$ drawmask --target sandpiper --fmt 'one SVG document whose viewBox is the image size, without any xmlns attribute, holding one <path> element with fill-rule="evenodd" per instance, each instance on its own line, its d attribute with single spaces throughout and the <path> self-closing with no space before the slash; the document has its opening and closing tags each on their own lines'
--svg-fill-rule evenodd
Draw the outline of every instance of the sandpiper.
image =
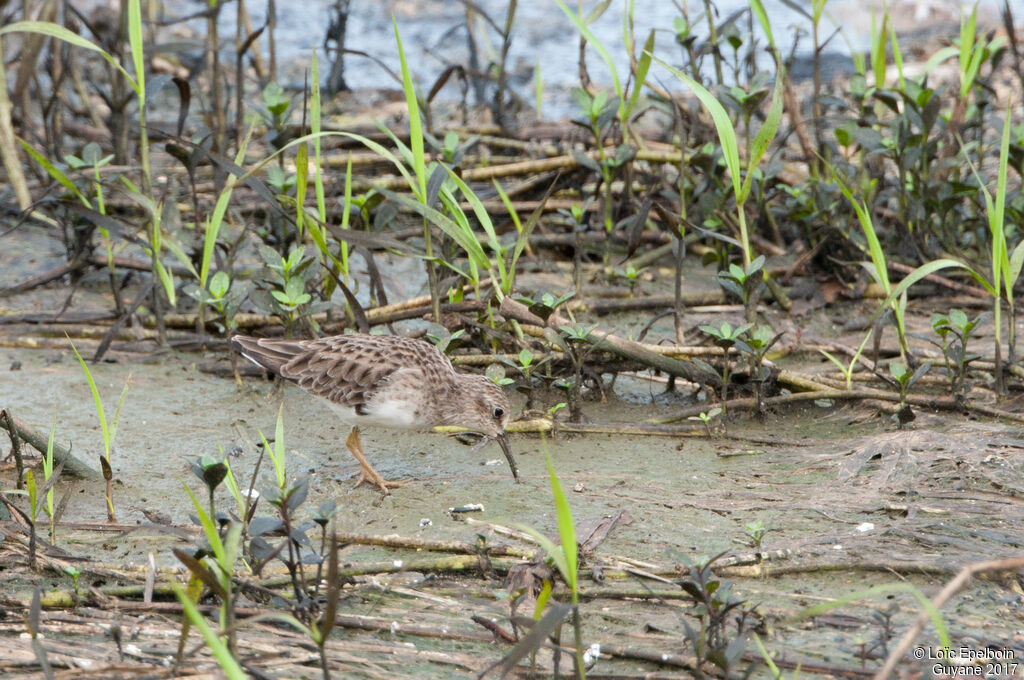
<svg viewBox="0 0 1024 680">
<path fill-rule="evenodd" d="M 253 363 L 294 382 L 310 393 L 325 400 L 344 422 L 353 426 L 345 444 L 362 466 L 357 486 L 365 481 L 373 483 L 385 493 L 402 484 L 387 482 L 373 469 L 362 451 L 359 428 L 365 425 L 413 429 L 425 429 L 443 425 L 463 427 L 499 442 L 517 482 L 518 469 L 509 447 L 505 430 L 511 414 L 510 404 L 502 389 L 486 376 L 456 373 L 447 356 L 425 341 L 400 336 L 352 334 L 309 340 L 273 340 L 237 335 L 231 338 L 232 347 Z"/>
</svg>

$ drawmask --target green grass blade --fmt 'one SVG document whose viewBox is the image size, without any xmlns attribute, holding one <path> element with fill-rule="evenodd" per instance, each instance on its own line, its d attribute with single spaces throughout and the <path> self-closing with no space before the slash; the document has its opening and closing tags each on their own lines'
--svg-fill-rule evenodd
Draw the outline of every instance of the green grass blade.
<svg viewBox="0 0 1024 680">
<path fill-rule="evenodd" d="M 538 59 L 535 66 L 534 76 L 535 102 L 536 115 L 539 121 L 542 119 L 542 106 L 544 86 L 543 80 L 541 74 L 541 61 Z"/>
<path fill-rule="evenodd" d="M 177 584 L 171 584 L 175 594 L 182 605 L 185 615 L 191 623 L 201 634 L 214 657 L 229 680 L 246 680 L 247 676 L 236 659 L 231 654 L 227 646 L 211 628 L 206 619 L 198 610 L 192 600 L 181 586 Z"/>
<path fill-rule="evenodd" d="M 890 40 L 894 62 L 897 68 L 898 82 L 898 87 L 900 91 L 905 91 L 905 82 L 903 64 L 902 53 L 899 44 L 897 32 L 895 30 L 890 33 Z"/>
<path fill-rule="evenodd" d="M 311 77 L 311 102 L 310 109 L 311 131 L 313 136 L 314 156 L 314 186 L 319 220 L 322 222 L 326 221 L 326 205 L 323 181 L 321 138 L 321 98 L 317 52 L 314 48 L 312 52 Z"/>
<path fill-rule="evenodd" d="M 224 456 L 223 448 L 218 444 L 218 450 L 225 466 L 227 470 L 225 477 L 225 482 L 232 496 L 236 503 L 239 517 L 244 519 L 247 514 L 247 504 L 231 468 L 229 457 Z"/>
<path fill-rule="evenodd" d="M 911 286 L 927 276 L 947 268 L 958 268 L 966 270 L 969 274 L 993 296 L 997 296 L 997 289 L 974 269 L 964 263 L 951 259 L 946 258 L 932 261 L 918 267 L 900 281 L 897 285 L 893 286 L 882 306 L 893 304 L 895 300 L 906 292 Z"/>
<path fill-rule="evenodd" d="M 326 134 L 338 134 L 358 141 L 371 150 L 392 163 L 404 178 L 407 182 L 411 190 L 415 193 L 419 191 L 419 183 L 408 170 L 403 162 L 388 149 L 379 143 L 364 136 L 354 133 L 340 132 L 338 133 L 323 133 Z"/>
<path fill-rule="evenodd" d="M 392 141 L 405 164 L 411 167 L 415 167 L 415 160 L 413 150 L 387 126 L 381 120 L 375 120 L 376 127 Z M 415 195 L 418 191 L 418 185 L 413 185 L 410 187 Z M 428 185 L 431 173 L 427 171 Z"/>
<path fill-rule="evenodd" d="M 652 57 L 655 47 L 655 31 L 652 29 L 645 44 L 637 64 L 636 77 L 628 104 L 624 111 L 624 119 L 628 119 L 635 108 L 641 95 L 652 61 Z"/>
<path fill-rule="evenodd" d="M 43 167 L 50 176 L 53 179 L 62 185 L 73 195 L 87 208 L 92 209 L 92 205 L 89 200 L 67 176 L 64 172 L 57 167 L 47 158 L 21 138 L 16 138 L 19 144 L 27 154 Z"/>
<path fill-rule="evenodd" d="M 280 406 L 275 428 L 275 442 L 272 450 L 267 453 L 272 453 L 272 458 L 277 476 L 277 480 L 280 488 L 284 488 L 286 484 L 286 452 L 284 434 L 283 407 L 283 402 Z"/>
<path fill-rule="evenodd" d="M 168 234 L 164 234 L 162 240 L 162 245 L 167 248 L 184 267 L 198 280 L 199 278 L 199 273 L 195 268 L 187 254 L 178 242 Z"/>
<path fill-rule="evenodd" d="M 783 111 L 783 91 L 785 68 L 781 61 L 776 53 L 777 71 L 771 104 L 766 118 L 754 139 L 751 148 L 746 175 L 743 180 L 741 192 L 737 196 L 737 203 L 741 204 L 745 203 L 751 190 L 754 172 L 767 150 L 769 145 L 774 138 L 779 128 Z"/>
<path fill-rule="evenodd" d="M 1008 261 L 1007 276 L 1009 283 L 1006 287 L 1008 300 L 1012 302 L 1013 298 L 1012 296 L 1013 286 L 1020 276 L 1024 262 L 1024 240 L 1022 240 L 1015 248 Z"/>
<path fill-rule="evenodd" d="M 891 290 L 891 286 L 888 275 L 886 258 L 874 228 L 873 222 L 865 204 L 861 200 L 854 197 L 851 190 L 840 182 L 840 190 L 853 207 L 864 232 L 869 248 L 869 254 L 875 269 L 876 279 L 888 295 Z"/>
<path fill-rule="evenodd" d="M 482 202 L 472 189 L 448 166 L 442 165 L 468 202 L 473 210 L 478 222 L 484 230 L 487 236 L 489 245 L 494 253 L 501 282 L 506 282 L 507 274 L 503 257 L 503 250 L 488 212 Z M 499 291 L 499 298 L 502 296 Z"/>
<path fill-rule="evenodd" d="M 937 66 L 953 57 L 958 55 L 959 51 L 957 47 L 949 46 L 936 51 L 927 61 L 923 70 L 923 75 L 929 75 Z"/>
<path fill-rule="evenodd" d="M 349 229 L 350 215 L 350 208 L 352 201 L 352 157 L 350 153 L 347 160 L 344 184 L 344 206 L 342 211 L 341 228 L 343 231 Z M 348 266 L 349 244 L 343 241 L 340 245 L 340 254 L 341 264 L 340 270 L 346 278 L 348 274 Z"/>
<path fill-rule="evenodd" d="M 118 404 L 110 426 L 110 435 L 111 445 L 115 441 L 119 420 L 126 398 L 132 377 L 131 373 L 130 373 L 121 392 Z"/>
<path fill-rule="evenodd" d="M 532 527 L 517 523 L 511 523 L 516 527 L 528 534 L 548 553 L 562 577 L 568 583 L 570 579 L 570 572 L 565 552 L 563 551 L 562 546 L 557 545 L 546 536 Z"/>
<path fill-rule="evenodd" d="M 509 276 L 507 280 L 503 285 L 503 292 L 507 295 L 511 293 L 516 273 L 517 262 L 526 246 L 530 235 L 539 220 L 531 216 L 525 228 L 522 224 L 519 216 L 510 198 L 498 181 L 494 180 L 493 184 L 499 196 L 509 213 L 517 232 L 517 238 L 508 260 L 507 269 Z M 542 201 L 539 207 L 546 201 Z"/>
<path fill-rule="evenodd" d="M 428 219 L 432 223 L 451 237 L 469 256 L 476 266 L 485 270 L 489 268 L 489 260 L 475 235 L 462 229 L 450 218 L 439 211 L 428 206 L 405 195 L 385 189 L 377 189 L 383 194 L 390 199 Z"/>
<path fill-rule="evenodd" d="M 1012 125 L 1011 113 L 1011 103 L 1008 100 L 1001 139 L 995 203 L 995 212 L 989 219 L 994 244 L 998 244 L 998 256 L 1007 299 L 1012 301 L 1012 291 L 1015 278 L 1011 278 L 1010 265 L 1005 230 L 1005 215 L 1007 188 L 1007 172 L 1009 157 L 1010 134 Z"/>
<path fill-rule="evenodd" d="M 777 666 L 774 662 L 770 654 L 761 641 L 759 636 L 754 632 L 753 638 L 760 654 L 771 672 L 773 678 L 777 680 L 782 680 L 783 676 Z"/>
<path fill-rule="evenodd" d="M 961 87 L 960 94 L 962 98 L 967 96 L 973 83 L 973 76 L 977 73 L 974 63 L 976 55 L 975 45 L 977 14 L 977 2 L 971 13 L 965 22 L 961 15 L 960 46 L 959 64 L 961 73 Z"/>
<path fill-rule="evenodd" d="M 201 290 L 205 290 L 216 243 L 230 200 L 234 187 L 240 178 L 230 173 L 225 181 L 225 185 L 219 196 L 213 212 L 207 221 L 204 237 L 203 252 L 199 280 L 199 286 Z M 235 163 L 240 165 L 244 160 L 245 154 L 252 131 L 252 127 L 236 154 Z"/>
<path fill-rule="evenodd" d="M 57 423 L 57 415 L 55 411 L 51 427 L 48 435 L 46 451 L 42 460 L 42 465 L 45 483 L 46 481 L 49 487 L 46 492 L 44 508 L 50 520 L 51 541 L 55 540 L 54 531 L 55 510 L 54 505 L 54 492 L 53 485 L 49 483 L 53 475 L 54 467 L 53 452 L 54 454 L 55 435 Z"/>
<path fill-rule="evenodd" d="M 201 503 L 186 483 L 182 480 L 182 484 L 193 503 L 195 509 L 205 536 L 210 546 L 219 565 L 226 565 L 226 553 L 224 544 L 219 534 L 215 521 L 206 511 Z"/>
<path fill-rule="evenodd" d="M 762 28 L 771 47 L 774 53 L 776 47 L 773 34 L 768 16 L 762 4 L 761 0 L 750 0 L 750 7 Z"/>
<path fill-rule="evenodd" d="M 871 21 L 872 25 L 871 48 L 871 62 L 873 73 L 875 77 L 875 88 L 883 88 L 885 85 L 886 55 L 886 44 L 888 40 L 889 20 L 888 11 L 883 17 L 882 25 L 880 30 L 876 30 L 876 24 L 874 12 L 872 10 Z"/>
<path fill-rule="evenodd" d="M 0 35 L 17 32 L 25 32 L 44 35 L 62 40 L 72 45 L 96 52 L 123 74 L 130 84 L 133 90 L 137 89 L 136 81 L 121 65 L 115 58 L 96 44 L 57 24 L 49 22 L 29 21 L 22 21 L 9 24 L 0 28 Z"/>
<path fill-rule="evenodd" d="M 37 486 L 34 473 L 32 469 L 27 469 L 24 474 L 24 477 L 29 499 L 30 516 L 34 524 L 38 512 Z"/>
<path fill-rule="evenodd" d="M 554 468 L 549 451 L 545 445 L 546 458 L 550 481 L 555 502 L 560 537 L 565 558 L 567 573 L 566 579 L 572 593 L 573 604 L 576 604 L 578 596 L 578 547 L 571 509 Z"/>
<path fill-rule="evenodd" d="M 159 260 L 154 260 L 154 264 L 163 287 L 169 303 L 172 308 L 176 306 L 176 293 L 173 275 Z"/>
<path fill-rule="evenodd" d="M 608 68 L 615 92 L 620 102 L 620 121 L 625 111 L 625 104 L 622 87 L 617 72 L 614 61 L 608 51 L 587 26 L 584 19 L 568 8 L 562 0 L 555 0 L 557 5 L 570 20 L 585 39 L 598 53 Z"/>
<path fill-rule="evenodd" d="M 413 156 L 413 165 L 417 181 L 418 195 L 421 201 L 426 201 L 426 191 L 427 179 L 423 133 L 418 100 L 415 89 L 407 63 L 396 20 L 392 17 L 393 28 L 400 59 L 403 85 L 409 116 L 410 145 Z"/>
<path fill-rule="evenodd" d="M 133 87 L 139 101 L 140 106 L 144 104 L 146 96 L 144 44 L 143 42 L 140 0 L 128 0 L 128 22 L 129 42 L 136 78 Z"/>
<path fill-rule="evenodd" d="M 847 368 L 845 364 L 840 361 L 837 357 L 827 351 L 822 349 L 818 349 L 818 352 L 823 355 L 834 364 L 835 364 L 844 375 L 846 374 Z"/>
<path fill-rule="evenodd" d="M 991 253 L 992 282 L 990 286 L 987 282 L 982 283 L 994 298 L 999 298 L 1005 283 L 1003 268 L 1008 265 L 1007 248 L 1004 229 L 1005 209 L 1005 166 L 1004 147 L 1008 155 L 1009 106 L 1008 117 L 1004 124 L 1003 137 L 1001 141 L 999 180 L 997 180 L 997 196 L 995 200 L 986 186 L 973 162 L 968 157 L 967 161 L 978 183 L 984 199 L 992 238 Z M 998 200 L 1000 189 L 999 184 L 1002 184 L 1002 201 Z M 997 337 L 1000 331 L 997 326 L 996 331 Z"/>
<path fill-rule="evenodd" d="M 541 591 L 537 596 L 536 602 L 534 610 L 533 618 L 538 621 L 540 620 L 544 609 L 551 596 L 553 585 L 552 581 L 545 578 L 542 582 L 542 587 Z"/>
<path fill-rule="evenodd" d="M 101 398 L 90 370 L 72 341 L 68 338 L 73 352 L 85 374 L 94 402 L 101 428 L 101 431 L 104 443 L 104 451 L 105 457 L 109 462 L 110 454 L 110 446 L 111 438 L 109 433 L 108 424 L 105 414 Z"/>
<path fill-rule="evenodd" d="M 728 114 L 720 102 L 702 85 L 689 76 L 676 69 L 653 54 L 652 58 L 668 70 L 685 85 L 692 90 L 710 114 L 715 125 L 726 164 L 730 174 L 735 194 L 738 199 L 741 195 L 741 180 L 740 163 L 736 133 Z"/>
</svg>

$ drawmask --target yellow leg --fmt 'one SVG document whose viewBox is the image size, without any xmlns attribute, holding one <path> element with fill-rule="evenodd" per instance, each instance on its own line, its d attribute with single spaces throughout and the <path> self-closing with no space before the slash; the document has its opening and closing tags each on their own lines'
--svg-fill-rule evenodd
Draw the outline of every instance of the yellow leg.
<svg viewBox="0 0 1024 680">
<path fill-rule="evenodd" d="M 361 470 L 356 485 L 357 487 L 366 482 L 371 483 L 380 488 L 385 495 L 389 494 L 391 488 L 399 488 L 405 484 L 401 482 L 387 482 L 383 478 L 370 464 L 366 458 L 362 449 L 359 428 L 353 427 L 346 441 L 347 447 L 360 464 Z"/>
</svg>

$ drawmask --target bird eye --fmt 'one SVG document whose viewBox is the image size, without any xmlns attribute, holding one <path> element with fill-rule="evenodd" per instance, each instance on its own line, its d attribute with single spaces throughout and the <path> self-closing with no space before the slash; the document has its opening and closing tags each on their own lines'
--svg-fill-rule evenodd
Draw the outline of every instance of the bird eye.
<svg viewBox="0 0 1024 680">
<path fill-rule="evenodd" d="M 496 407 L 493 412 L 493 415 L 495 419 L 500 419 L 504 414 L 504 409 L 500 407 Z"/>
</svg>

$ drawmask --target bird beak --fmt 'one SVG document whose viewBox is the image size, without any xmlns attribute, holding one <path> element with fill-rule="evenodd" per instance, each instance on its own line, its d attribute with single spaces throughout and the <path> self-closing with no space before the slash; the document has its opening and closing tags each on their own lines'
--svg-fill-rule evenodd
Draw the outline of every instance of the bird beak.
<svg viewBox="0 0 1024 680">
<path fill-rule="evenodd" d="M 518 467 L 511 451 L 506 432 L 503 431 L 495 437 L 501 448 L 508 462 L 515 481 L 519 483 Z"/>
</svg>

